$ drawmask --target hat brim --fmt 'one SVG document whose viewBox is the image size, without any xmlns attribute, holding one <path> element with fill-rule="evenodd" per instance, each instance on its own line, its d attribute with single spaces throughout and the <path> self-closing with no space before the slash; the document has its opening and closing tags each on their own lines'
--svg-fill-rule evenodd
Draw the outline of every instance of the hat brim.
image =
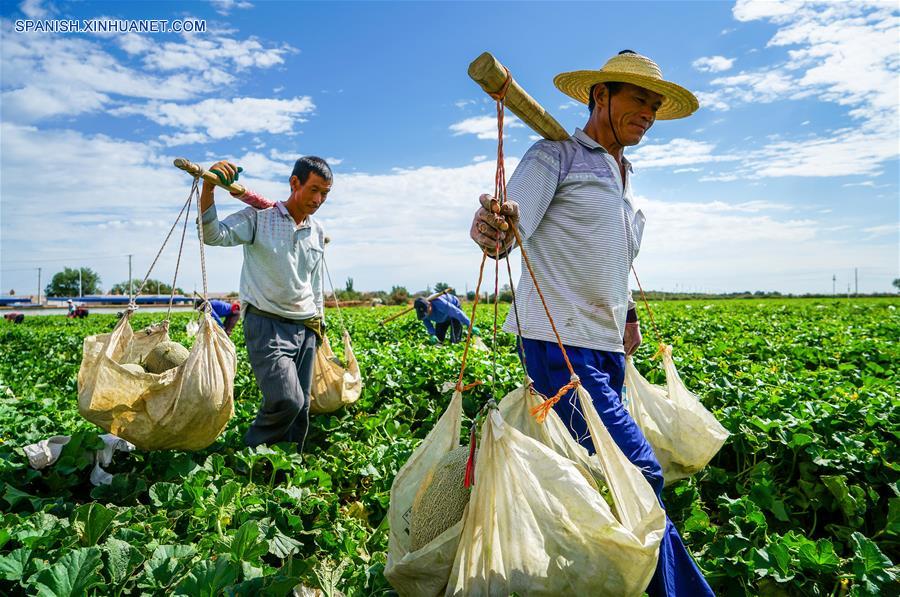
<svg viewBox="0 0 900 597">
<path fill-rule="evenodd" d="M 581 103 L 588 104 L 591 87 L 597 83 L 610 82 L 630 83 L 658 93 L 664 97 L 663 102 L 656 115 L 656 120 L 669 120 L 687 117 L 696 111 L 699 107 L 699 101 L 690 91 L 672 82 L 630 73 L 610 72 L 591 70 L 581 70 L 561 73 L 554 78 L 554 83 L 559 90 Z"/>
</svg>

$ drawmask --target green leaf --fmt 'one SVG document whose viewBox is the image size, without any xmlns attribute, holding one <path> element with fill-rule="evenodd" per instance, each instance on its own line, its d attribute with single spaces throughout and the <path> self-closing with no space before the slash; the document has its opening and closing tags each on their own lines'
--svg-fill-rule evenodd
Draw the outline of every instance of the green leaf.
<svg viewBox="0 0 900 597">
<path fill-rule="evenodd" d="M 139 550 L 128 543 L 128 542 L 113 538 L 109 538 L 102 547 L 107 555 L 108 564 L 107 568 L 110 578 L 112 584 L 118 586 L 123 584 L 135 571 L 144 561 L 144 556 Z"/>
<path fill-rule="evenodd" d="M 252 563 L 256 562 L 264 555 L 268 552 L 268 546 L 266 542 L 258 540 L 260 533 L 259 525 L 253 520 L 244 523 L 231 538 L 230 545 L 230 554 L 232 562 L 245 562 Z"/>
<path fill-rule="evenodd" d="M 171 586 L 185 574 L 196 551 L 195 547 L 190 545 L 160 545 L 153 553 L 148 561 L 144 563 L 144 575 L 139 583 L 140 587 L 158 590 L 162 590 Z"/>
<path fill-rule="evenodd" d="M 157 507 L 172 508 L 182 504 L 184 500 L 184 492 L 181 486 L 172 483 L 162 482 L 157 482 L 150 487 L 149 496 L 152 505 Z"/>
<path fill-rule="evenodd" d="M 269 553 L 270 553 L 282 559 L 286 558 L 290 555 L 298 552 L 302 544 L 284 534 L 276 527 L 275 534 L 269 541 Z"/>
<path fill-rule="evenodd" d="M 96 545 L 103 536 L 109 530 L 117 513 L 98 503 L 89 503 L 78 506 L 72 516 L 72 528 L 78 536 L 82 545 L 88 547 Z"/>
<path fill-rule="evenodd" d="M 848 522 L 850 522 L 855 519 L 859 512 L 865 509 L 864 501 L 861 502 L 860 497 L 864 500 L 864 496 L 857 495 L 857 492 L 852 492 L 851 489 L 860 489 L 857 487 L 852 487 L 848 486 L 846 476 L 842 475 L 834 476 L 821 476 L 823 482 L 836 499 L 841 510 Z"/>
<path fill-rule="evenodd" d="M 55 564 L 31 577 L 28 583 L 36 589 L 38 597 L 80 597 L 87 594 L 93 588 L 103 586 L 103 579 L 98 573 L 102 566 L 101 553 L 98 547 L 87 547 L 71 551 L 66 554 Z"/>
<path fill-rule="evenodd" d="M 219 558 L 215 561 L 205 560 L 195 565 L 188 575 L 178 584 L 175 590 L 175 595 L 187 595 L 193 597 L 216 597 L 227 587 L 233 584 L 237 580 L 240 569 L 232 562 L 225 558 Z"/>
<path fill-rule="evenodd" d="M 12 551 L 8 555 L 0 557 L 0 579 L 11 581 L 18 581 L 22 579 L 25 574 L 26 568 L 31 557 L 32 550 L 27 548 L 22 547 Z"/>
<path fill-rule="evenodd" d="M 886 588 L 896 579 L 894 572 L 890 570 L 892 563 L 890 559 L 882 553 L 876 544 L 859 532 L 853 532 L 851 536 L 851 542 L 854 551 L 852 563 L 853 572 L 857 581 L 863 583 Z"/>
<path fill-rule="evenodd" d="M 885 534 L 896 536 L 900 535 L 900 498 L 890 498 L 886 525 L 885 528 Z"/>
<path fill-rule="evenodd" d="M 799 559 L 804 568 L 813 570 L 817 572 L 830 572 L 836 569 L 840 564 L 840 560 L 835 553 L 833 545 L 831 541 L 824 539 L 820 539 L 814 544 L 810 542 L 802 544 L 798 551 Z"/>
</svg>

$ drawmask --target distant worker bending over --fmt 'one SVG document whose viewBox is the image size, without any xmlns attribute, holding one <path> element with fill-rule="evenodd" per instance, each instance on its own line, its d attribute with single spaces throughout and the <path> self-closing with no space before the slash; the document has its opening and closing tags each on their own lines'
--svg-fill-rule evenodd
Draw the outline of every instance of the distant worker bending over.
<svg viewBox="0 0 900 597">
<path fill-rule="evenodd" d="M 418 319 L 422 321 L 429 335 L 429 339 L 434 345 L 438 342 L 444 343 L 448 329 L 450 333 L 450 343 L 458 343 L 463 337 L 463 329 L 469 327 L 470 321 L 460 307 L 460 300 L 452 294 L 444 294 L 430 300 L 420 297 L 415 300 L 414 305 Z"/>
<path fill-rule="evenodd" d="M 223 329 L 230 336 L 240 317 L 240 305 L 239 301 L 229 302 L 216 299 L 212 299 L 208 301 L 212 310 L 210 313 L 213 318 Z M 195 308 L 199 309 L 203 303 L 202 299 L 198 299 L 195 303 Z"/>
</svg>

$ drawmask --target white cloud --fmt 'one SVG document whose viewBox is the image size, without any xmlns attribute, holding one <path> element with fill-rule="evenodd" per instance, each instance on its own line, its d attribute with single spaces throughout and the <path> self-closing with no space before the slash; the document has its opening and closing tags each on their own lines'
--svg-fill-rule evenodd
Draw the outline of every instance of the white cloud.
<svg viewBox="0 0 900 597">
<path fill-rule="evenodd" d="M 182 101 L 200 96 L 219 86 L 231 84 L 236 80 L 232 73 L 254 68 L 268 68 L 284 63 L 284 55 L 296 51 L 286 45 L 268 49 L 255 39 L 237 40 L 220 34 L 203 37 L 185 35 L 182 42 L 155 44 L 146 36 L 127 34 L 97 39 L 64 36 L 12 35 L 12 21 L 2 20 L 0 24 L 0 70 L 3 74 L 3 92 L 1 98 L 4 110 L 4 119 L 22 123 L 36 122 L 46 118 L 95 112 L 114 107 L 134 98 L 156 100 Z M 124 61 L 106 50 L 101 43 L 107 41 L 117 43 L 126 53 Z M 139 68 L 128 63 L 134 60 L 142 60 Z"/>
<path fill-rule="evenodd" d="M 723 57 L 725 56 L 715 55 L 717 56 L 702 57 L 696 60 L 691 65 L 696 69 L 703 72 L 722 72 L 728 70 L 733 66 L 735 59 Z"/>
<path fill-rule="evenodd" d="M 494 116 L 478 116 L 468 118 L 456 123 L 452 124 L 449 128 L 455 136 L 466 134 L 474 134 L 478 139 L 489 140 L 497 140 L 497 118 Z M 504 128 L 523 128 L 524 124 L 515 117 L 508 116 L 504 118 Z"/>
<path fill-rule="evenodd" d="M 730 109 L 730 105 L 725 95 L 714 91 L 710 92 L 696 92 L 695 94 L 702 109 L 709 109 L 717 111 L 727 111 Z"/>
<path fill-rule="evenodd" d="M 714 143 L 677 138 L 666 143 L 646 145 L 642 145 L 627 158 L 634 163 L 636 169 L 692 165 L 703 163 L 733 161 L 738 160 L 738 156 L 714 153 L 715 147 Z"/>
<path fill-rule="evenodd" d="M 896 54 L 897 39 L 900 35 L 900 19 L 896 5 L 876 2 L 776 2 L 739 0 L 732 11 L 738 21 L 769 20 L 778 28 L 767 44 L 769 48 L 787 48 L 787 59 L 767 66 L 716 79 L 711 82 L 713 89 L 697 94 L 702 106 L 715 110 L 729 110 L 746 103 L 770 103 L 787 100 L 810 99 L 843 105 L 854 122 L 852 126 L 801 139 L 771 139 L 767 146 L 745 154 L 746 158 L 735 172 L 714 175 L 706 180 L 734 177 L 833 176 L 858 175 L 874 176 L 882 173 L 884 163 L 895 160 L 900 152 L 896 132 L 900 126 L 900 64 Z M 787 156 L 782 161 L 772 156 Z"/>
<path fill-rule="evenodd" d="M 870 238 L 891 235 L 896 235 L 900 229 L 900 223 L 896 223 L 892 224 L 888 224 L 864 228 L 863 231 L 869 234 Z"/>
<path fill-rule="evenodd" d="M 484 155 L 477 155 L 472 158 L 472 161 L 476 163 L 481 162 L 487 160 L 488 156 Z"/>
<path fill-rule="evenodd" d="M 566 110 L 570 109 L 574 107 L 579 108 L 584 108 L 585 105 L 575 101 L 571 100 L 559 106 L 559 110 Z"/>
<path fill-rule="evenodd" d="M 211 2 L 218 13 L 224 16 L 226 16 L 230 14 L 233 9 L 248 9 L 253 7 L 252 3 L 245 0 L 211 0 Z"/>
<path fill-rule="evenodd" d="M 41 19 L 47 17 L 50 13 L 50 9 L 46 8 L 44 0 L 24 0 L 20 5 L 20 9 L 25 16 L 32 19 Z"/>
<path fill-rule="evenodd" d="M 151 102 L 145 105 L 131 105 L 111 111 L 114 115 L 132 115 L 143 116 L 161 125 L 172 127 L 189 132 L 202 132 L 213 139 L 229 138 L 240 134 L 265 132 L 276 134 L 293 132 L 294 123 L 306 122 L 305 115 L 313 111 L 315 106 L 310 97 L 304 96 L 286 100 L 253 98 L 209 99 L 193 104 L 178 104 L 166 102 Z"/>
<path fill-rule="evenodd" d="M 475 100 L 468 99 L 464 99 L 462 100 L 457 100 L 454 104 L 456 107 L 462 109 L 469 105 L 476 104 Z"/>
<path fill-rule="evenodd" d="M 159 140 L 165 145 L 170 147 L 179 145 L 198 144 L 207 142 L 209 138 L 206 134 L 197 132 L 191 132 L 189 133 L 180 133 L 172 135 L 160 135 Z"/>
</svg>

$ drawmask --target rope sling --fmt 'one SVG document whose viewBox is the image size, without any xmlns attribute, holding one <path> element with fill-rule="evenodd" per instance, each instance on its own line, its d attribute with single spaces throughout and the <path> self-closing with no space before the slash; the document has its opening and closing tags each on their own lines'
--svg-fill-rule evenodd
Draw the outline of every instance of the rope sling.
<svg viewBox="0 0 900 597">
<path fill-rule="evenodd" d="M 208 296 L 208 288 L 202 226 L 198 226 L 198 234 L 203 291 L 199 326 L 191 348 L 183 362 L 157 373 L 147 371 L 159 348 L 174 347 L 184 351 L 183 347 L 172 342 L 168 334 L 177 281 L 183 254 L 191 205 L 196 197 L 199 204 L 199 177 L 195 176 L 188 196 L 135 294 L 130 297 L 127 309 L 112 333 L 86 336 L 78 379 L 79 411 L 85 418 L 111 433 L 129 441 L 142 450 L 178 449 L 197 450 L 208 447 L 222 432 L 233 415 L 233 388 L 236 365 L 236 349 L 222 328 L 212 319 Z M 136 297 L 140 295 L 179 223 L 182 229 L 170 295 L 164 319 L 135 333 L 131 326 L 131 318 L 137 310 Z"/>
<path fill-rule="evenodd" d="M 363 385 L 360 369 L 352 348 L 350 335 L 347 329 L 323 251 L 322 265 L 330 286 L 342 332 L 343 359 L 338 359 L 332 349 L 327 335 L 323 334 L 322 344 L 317 349 L 311 392 L 310 414 L 325 414 L 334 412 L 342 407 L 355 403 L 360 397 Z"/>
</svg>

